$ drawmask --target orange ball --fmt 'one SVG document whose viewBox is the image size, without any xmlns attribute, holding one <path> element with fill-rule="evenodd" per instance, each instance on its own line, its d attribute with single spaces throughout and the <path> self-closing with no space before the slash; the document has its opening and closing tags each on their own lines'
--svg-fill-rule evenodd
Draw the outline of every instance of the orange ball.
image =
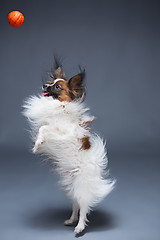
<svg viewBox="0 0 160 240">
<path fill-rule="evenodd" d="M 16 28 L 20 27 L 23 23 L 24 21 L 24 17 L 22 13 L 18 11 L 13 11 L 9 13 L 8 16 L 8 21 L 11 26 L 15 28 Z"/>
</svg>

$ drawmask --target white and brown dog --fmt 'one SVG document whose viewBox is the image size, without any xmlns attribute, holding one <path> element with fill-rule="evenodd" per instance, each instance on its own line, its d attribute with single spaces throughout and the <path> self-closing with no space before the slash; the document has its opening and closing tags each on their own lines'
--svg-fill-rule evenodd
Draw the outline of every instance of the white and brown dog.
<svg viewBox="0 0 160 240">
<path fill-rule="evenodd" d="M 28 118 L 31 128 L 32 137 L 34 142 L 33 153 L 45 154 L 54 164 L 54 166 L 60 176 L 60 182 L 73 204 L 73 211 L 71 217 L 63 223 L 70 225 L 74 223 L 78 220 L 78 212 L 80 210 L 78 223 L 74 232 L 79 233 L 83 231 L 85 227 L 89 210 L 111 192 L 114 186 L 115 180 L 111 180 L 106 177 L 107 160 L 104 141 L 99 136 L 91 132 L 89 126 L 95 118 L 87 113 L 89 109 L 85 107 L 82 101 L 85 95 L 84 80 L 85 73 L 83 70 L 78 74 L 67 81 L 64 73 L 62 71 L 61 66 L 56 60 L 55 68 L 52 74 L 52 80 L 43 85 L 43 96 L 38 97 L 34 96 L 30 97 L 25 103 L 24 108 L 24 115 Z"/>
</svg>

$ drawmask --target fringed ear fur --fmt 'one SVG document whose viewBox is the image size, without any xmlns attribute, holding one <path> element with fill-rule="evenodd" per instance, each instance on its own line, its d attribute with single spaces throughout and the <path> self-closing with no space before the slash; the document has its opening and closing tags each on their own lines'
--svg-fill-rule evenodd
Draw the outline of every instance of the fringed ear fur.
<svg viewBox="0 0 160 240">
<path fill-rule="evenodd" d="M 76 99 L 84 98 L 85 93 L 84 80 L 85 75 L 85 71 L 83 70 L 82 72 L 78 74 L 71 78 L 68 82 L 68 86 L 70 90 L 71 94 L 73 100 Z"/>
<path fill-rule="evenodd" d="M 57 67 L 59 68 L 55 71 L 55 74 L 56 78 L 60 78 L 66 80 L 66 76 L 62 71 L 61 67 Z"/>
<path fill-rule="evenodd" d="M 63 72 L 62 69 L 62 65 L 60 61 L 61 60 L 56 57 L 54 57 L 54 67 L 52 69 L 52 77 L 54 80 L 58 78 L 60 78 L 66 80 L 66 76 Z"/>
</svg>

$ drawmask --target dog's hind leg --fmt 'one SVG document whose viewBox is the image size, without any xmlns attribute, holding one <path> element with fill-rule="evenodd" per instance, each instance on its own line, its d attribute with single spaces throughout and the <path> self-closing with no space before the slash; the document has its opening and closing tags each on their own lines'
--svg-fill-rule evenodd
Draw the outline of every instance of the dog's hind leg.
<svg viewBox="0 0 160 240">
<path fill-rule="evenodd" d="M 66 225 L 71 225 L 77 221 L 78 219 L 78 215 L 79 207 L 77 203 L 75 202 L 73 202 L 73 207 L 71 208 L 73 208 L 71 217 L 69 217 L 71 218 L 67 220 L 63 223 Z"/>
<path fill-rule="evenodd" d="M 79 221 L 76 227 L 75 228 L 74 232 L 77 234 L 81 233 L 85 228 L 87 219 L 88 207 L 88 206 L 82 204 L 80 207 L 80 214 Z"/>
</svg>

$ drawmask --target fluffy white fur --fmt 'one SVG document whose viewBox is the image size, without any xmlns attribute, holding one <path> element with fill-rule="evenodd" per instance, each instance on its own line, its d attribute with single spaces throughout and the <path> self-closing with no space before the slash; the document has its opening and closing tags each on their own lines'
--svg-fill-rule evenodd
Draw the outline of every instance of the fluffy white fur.
<svg viewBox="0 0 160 240">
<path fill-rule="evenodd" d="M 107 195 L 110 193 L 114 186 L 115 181 L 109 179 L 105 176 L 108 171 L 106 169 L 108 160 L 106 156 L 105 145 L 102 140 L 98 135 L 90 133 L 90 130 L 83 126 L 85 121 L 91 121 L 95 118 L 87 114 L 88 108 L 84 108 L 84 104 L 79 101 L 75 102 L 61 102 L 50 97 L 38 96 L 40 97 L 33 96 L 26 101 L 24 107 L 24 115 L 28 118 L 31 128 L 32 137 L 35 144 L 33 150 L 34 153 L 44 154 L 50 158 L 54 165 L 60 176 L 60 182 L 69 197 L 73 203 L 73 212 L 71 218 L 65 221 L 66 226 L 78 220 L 78 211 L 80 208 L 80 215 L 78 224 L 75 229 L 75 233 L 79 233 L 84 229 L 87 220 L 86 216 L 90 209 Z M 87 150 L 80 150 L 82 143 L 80 139 L 86 136 L 90 136 L 91 147 Z"/>
</svg>

